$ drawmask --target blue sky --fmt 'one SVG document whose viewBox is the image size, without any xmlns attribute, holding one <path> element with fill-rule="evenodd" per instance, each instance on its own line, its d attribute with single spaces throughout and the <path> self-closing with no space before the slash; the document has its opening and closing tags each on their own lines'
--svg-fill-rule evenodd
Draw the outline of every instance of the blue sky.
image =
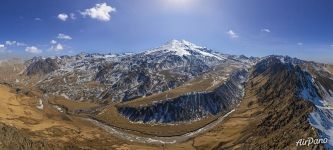
<svg viewBox="0 0 333 150">
<path fill-rule="evenodd" d="M 22 57 L 29 57 L 37 55 L 49 56 L 56 55 L 71 55 L 83 52 L 118 53 L 127 52 L 138 52 L 158 46 L 172 39 L 184 39 L 220 52 L 232 54 L 244 54 L 250 56 L 263 56 L 273 54 L 289 55 L 295 57 L 329 63 L 333 63 L 333 1 L 329 0 L 198 0 L 65 0 L 32 0 L 28 1 L 18 0 L 2 0 L 0 7 L 0 58 L 5 58 L 17 56 Z"/>
</svg>

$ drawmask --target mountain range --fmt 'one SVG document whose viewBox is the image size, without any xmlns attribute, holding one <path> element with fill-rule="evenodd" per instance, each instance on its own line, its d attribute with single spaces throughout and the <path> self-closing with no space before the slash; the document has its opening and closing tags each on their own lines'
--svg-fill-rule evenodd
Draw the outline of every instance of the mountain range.
<svg viewBox="0 0 333 150">
<path fill-rule="evenodd" d="M 42 143 L 49 148 L 62 149 L 73 147 L 80 149 L 100 149 L 113 147 L 153 149 L 165 148 L 170 149 L 313 149 L 333 149 L 333 65 L 318 63 L 285 56 L 274 55 L 263 57 L 250 57 L 225 54 L 192 43 L 184 40 L 172 40 L 161 46 L 139 53 L 113 54 L 87 54 L 83 53 L 72 56 L 61 56 L 45 58 L 39 57 L 24 61 L 14 60 L 0 62 L 0 69 L 1 73 L 0 82 L 11 89 L 13 94 L 23 97 L 28 97 L 32 99 L 29 104 L 46 118 L 40 120 L 23 127 L 15 119 L 28 116 L 20 114 L 10 120 L 5 116 L 0 121 L 5 124 L 14 124 L 15 133 L 25 129 L 28 133 L 21 133 L 26 137 L 39 142 L 37 148 Z M 82 141 L 91 141 L 87 132 L 81 140 L 68 137 L 67 129 L 72 128 L 72 124 L 79 124 L 81 128 L 72 135 L 80 135 L 83 129 L 99 128 L 94 134 L 99 134 L 95 142 L 104 144 L 82 144 Z M 297 146 L 296 141 L 309 138 L 326 139 L 325 143 Z M 47 124 L 48 128 L 36 129 L 43 122 L 52 122 L 52 120 L 70 126 L 65 129 L 55 124 Z M 66 143 L 68 147 L 55 147 L 58 142 Z M 106 144 L 100 141 L 108 139 L 117 140 Z M 56 132 L 50 132 L 51 128 L 60 134 L 54 139 Z M 53 136 L 52 140 L 40 140 Z M 9 137 L 0 137 L 5 142 Z M 77 117 L 87 121 L 82 123 Z M 15 143 L 19 145 L 28 145 L 20 143 Z"/>
</svg>

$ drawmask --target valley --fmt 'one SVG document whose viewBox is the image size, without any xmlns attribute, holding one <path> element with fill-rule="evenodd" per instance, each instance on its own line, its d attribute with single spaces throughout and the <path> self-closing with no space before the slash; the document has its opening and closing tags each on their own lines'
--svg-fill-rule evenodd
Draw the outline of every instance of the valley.
<svg viewBox="0 0 333 150">
<path fill-rule="evenodd" d="M 330 131 L 333 83 L 330 65 L 311 62 L 285 56 L 270 56 L 259 58 L 221 54 L 185 41 L 179 41 L 173 40 L 159 47 L 137 54 L 111 55 L 99 54 L 83 54 L 50 58 L 36 58 L 26 61 L 19 60 L 1 61 L 0 66 L 0 123 L 0 127 L 9 132 L 7 136 L 0 136 L 0 148 L 7 149 L 18 149 L 22 145 L 26 149 L 167 149 L 173 150 L 184 149 L 194 150 L 213 149 L 324 149 L 330 147 L 332 138 L 330 134 L 322 134 Z M 308 137 L 321 138 L 328 138 L 329 143 L 316 145 L 295 147 L 295 143 L 299 139 Z M 18 141 L 11 140 L 19 137 L 23 139 Z"/>
</svg>

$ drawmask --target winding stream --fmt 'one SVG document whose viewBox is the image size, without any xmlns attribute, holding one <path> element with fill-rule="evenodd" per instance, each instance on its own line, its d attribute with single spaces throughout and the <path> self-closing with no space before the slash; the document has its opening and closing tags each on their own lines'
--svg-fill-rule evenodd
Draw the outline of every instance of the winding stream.
<svg viewBox="0 0 333 150">
<path fill-rule="evenodd" d="M 103 129 L 107 132 L 112 135 L 128 141 L 135 142 L 153 144 L 171 144 L 183 142 L 188 140 L 189 139 L 209 130 L 215 127 L 219 124 L 228 116 L 233 112 L 236 110 L 234 108 L 233 110 L 223 116 L 201 128 L 195 131 L 184 134 L 179 136 L 161 137 L 148 137 L 140 136 L 128 133 L 120 129 L 115 128 L 107 125 L 95 120 L 91 119 L 86 119 L 91 122 L 95 125 Z"/>
</svg>

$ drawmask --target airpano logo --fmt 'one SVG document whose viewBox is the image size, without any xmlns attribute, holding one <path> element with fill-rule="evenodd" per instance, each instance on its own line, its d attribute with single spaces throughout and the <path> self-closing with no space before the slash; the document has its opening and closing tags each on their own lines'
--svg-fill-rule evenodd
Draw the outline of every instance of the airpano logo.
<svg viewBox="0 0 333 150">
<path fill-rule="evenodd" d="M 308 139 L 300 139 L 296 142 L 296 146 L 308 146 L 313 145 L 324 144 L 328 142 L 328 139 L 327 138 L 321 139 L 315 139 L 311 137 L 306 138 Z"/>
</svg>

